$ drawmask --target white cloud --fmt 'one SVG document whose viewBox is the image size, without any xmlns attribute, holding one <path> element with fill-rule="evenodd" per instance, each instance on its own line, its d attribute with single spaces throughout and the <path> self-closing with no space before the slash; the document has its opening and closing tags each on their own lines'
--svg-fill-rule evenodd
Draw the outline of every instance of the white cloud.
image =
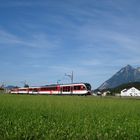
<svg viewBox="0 0 140 140">
<path fill-rule="evenodd" d="M 81 64 L 85 66 L 98 66 L 104 64 L 98 59 L 99 60 L 95 59 L 92 59 L 88 60 L 89 59 L 81 61 L 80 65 Z"/>
<path fill-rule="evenodd" d="M 12 8 L 19 7 L 26 7 L 39 6 L 46 6 L 48 3 L 43 0 L 41 1 L 28 1 L 24 0 L 20 1 L 16 0 L 8 1 L 3 0 L 5 1 L 1 2 L 0 7 L 14 7 Z"/>
<path fill-rule="evenodd" d="M 22 42 L 17 36 L 7 32 L 3 30 L 0 30 L 0 43 L 3 44 L 18 44 Z"/>
<path fill-rule="evenodd" d="M 59 45 L 60 41 L 58 40 L 53 40 L 53 41 L 48 39 L 47 35 L 43 33 L 35 33 L 38 35 L 30 34 L 30 38 L 24 38 L 20 36 L 13 34 L 3 30 L 0 30 L 0 44 L 6 44 L 6 45 L 14 47 L 15 45 L 21 47 L 19 46 L 29 47 L 38 48 L 42 48 L 53 49 L 59 47 L 60 43 Z"/>
</svg>

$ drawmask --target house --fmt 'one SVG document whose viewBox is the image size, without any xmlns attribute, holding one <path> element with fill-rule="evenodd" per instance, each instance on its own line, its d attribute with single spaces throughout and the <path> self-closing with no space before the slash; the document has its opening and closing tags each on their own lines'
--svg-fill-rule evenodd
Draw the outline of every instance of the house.
<svg viewBox="0 0 140 140">
<path fill-rule="evenodd" d="M 121 92 L 121 96 L 140 96 L 140 90 L 139 90 L 134 87 L 133 87 L 129 89 L 123 89 Z"/>
<path fill-rule="evenodd" d="M 110 94 L 112 92 L 108 91 L 104 91 L 102 94 L 102 96 L 106 96 Z"/>
</svg>

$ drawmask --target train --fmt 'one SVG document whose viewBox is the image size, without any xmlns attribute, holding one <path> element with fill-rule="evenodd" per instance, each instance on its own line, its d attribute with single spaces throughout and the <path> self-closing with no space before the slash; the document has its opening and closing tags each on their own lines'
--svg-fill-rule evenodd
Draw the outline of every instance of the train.
<svg viewBox="0 0 140 140">
<path fill-rule="evenodd" d="M 91 85 L 88 83 L 73 83 L 69 84 L 55 84 L 42 86 L 36 87 L 29 87 L 17 88 L 19 87 L 11 89 L 10 92 L 12 94 L 37 94 L 52 95 L 90 95 L 91 93 Z"/>
</svg>

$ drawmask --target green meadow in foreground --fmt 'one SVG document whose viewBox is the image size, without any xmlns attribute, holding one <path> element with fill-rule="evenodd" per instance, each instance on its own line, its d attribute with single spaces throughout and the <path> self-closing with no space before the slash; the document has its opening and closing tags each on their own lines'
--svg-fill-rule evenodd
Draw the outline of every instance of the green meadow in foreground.
<svg viewBox="0 0 140 140">
<path fill-rule="evenodd" d="M 106 140 L 110 139 L 111 140 L 115 139 L 120 140 L 124 139 L 129 140 L 140 139 L 140 100 L 132 99 L 110 98 L 104 98 L 88 96 L 61 96 L 27 95 L 19 95 L 1 94 L 0 97 L 0 140 L 23 140 L 45 140 L 64 140 L 68 139 L 72 140 L 91 140 L 93 139 Z"/>
</svg>

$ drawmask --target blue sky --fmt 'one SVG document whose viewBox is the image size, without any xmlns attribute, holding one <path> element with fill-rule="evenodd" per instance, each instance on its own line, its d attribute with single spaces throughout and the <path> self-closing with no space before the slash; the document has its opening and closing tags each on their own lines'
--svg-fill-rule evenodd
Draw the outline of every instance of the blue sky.
<svg viewBox="0 0 140 140">
<path fill-rule="evenodd" d="M 22 82 L 26 80 L 29 85 L 42 85 L 56 83 L 58 79 L 62 83 L 69 83 L 70 81 L 69 77 L 65 76 L 65 73 L 70 74 L 73 70 L 74 74 L 74 82 L 90 82 L 94 90 L 121 68 L 128 64 L 136 67 L 140 66 L 140 15 L 140 0 L 78 0 L 11 0 L 0 0 L 0 61 L 1 67 L 0 74 L 0 82 L 3 82 L 8 85 L 23 85 Z"/>
</svg>

